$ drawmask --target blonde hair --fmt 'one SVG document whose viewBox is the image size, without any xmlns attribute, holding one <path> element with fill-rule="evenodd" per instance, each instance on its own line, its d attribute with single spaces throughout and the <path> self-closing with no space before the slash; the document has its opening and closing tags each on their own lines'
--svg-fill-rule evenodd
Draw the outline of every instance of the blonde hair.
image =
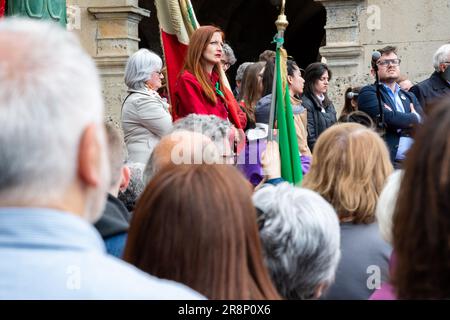
<svg viewBox="0 0 450 320">
<path fill-rule="evenodd" d="M 386 180 L 393 170 L 386 145 L 376 132 L 357 123 L 345 123 L 332 126 L 319 137 L 315 146 L 312 163 L 309 173 L 304 178 L 303 186 L 317 192 L 330 202 L 337 212 L 341 222 L 348 222 L 369 224 L 375 220 L 375 208 L 380 194 Z"/>
</svg>

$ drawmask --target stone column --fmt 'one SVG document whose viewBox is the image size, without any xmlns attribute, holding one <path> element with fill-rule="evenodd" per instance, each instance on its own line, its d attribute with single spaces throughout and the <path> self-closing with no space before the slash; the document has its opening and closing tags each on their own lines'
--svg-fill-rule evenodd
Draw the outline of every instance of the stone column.
<svg viewBox="0 0 450 320">
<path fill-rule="evenodd" d="M 326 31 L 326 46 L 320 48 L 320 53 L 332 71 L 333 76 L 330 84 L 329 95 L 339 113 L 342 108 L 344 103 L 344 92 L 349 85 L 363 85 L 368 83 L 370 78 L 366 68 L 363 67 L 364 59 L 364 53 L 363 46 L 360 40 L 360 34 L 361 22 L 359 18 L 364 5 L 364 0 L 314 0 L 322 3 L 326 9 L 327 14 Z"/>
<path fill-rule="evenodd" d="M 126 87 L 123 81 L 126 62 L 129 56 L 139 49 L 138 24 L 141 18 L 151 16 L 149 11 L 138 7 L 138 0 L 68 0 L 69 21 L 72 22 L 68 29 L 73 29 L 79 36 L 83 45 L 97 63 L 102 80 L 105 103 L 105 108 L 107 119 L 119 124 L 122 101 L 126 96 Z"/>
</svg>

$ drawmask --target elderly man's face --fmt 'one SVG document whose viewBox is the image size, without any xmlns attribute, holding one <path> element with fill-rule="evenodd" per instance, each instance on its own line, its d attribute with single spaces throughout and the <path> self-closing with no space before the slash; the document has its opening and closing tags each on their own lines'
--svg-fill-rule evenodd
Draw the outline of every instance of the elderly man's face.
<svg viewBox="0 0 450 320">
<path fill-rule="evenodd" d="M 447 59 L 443 62 L 445 63 L 441 63 L 439 67 L 441 73 L 444 73 L 447 69 L 448 68 L 450 67 L 450 53 L 447 57 Z"/>
</svg>

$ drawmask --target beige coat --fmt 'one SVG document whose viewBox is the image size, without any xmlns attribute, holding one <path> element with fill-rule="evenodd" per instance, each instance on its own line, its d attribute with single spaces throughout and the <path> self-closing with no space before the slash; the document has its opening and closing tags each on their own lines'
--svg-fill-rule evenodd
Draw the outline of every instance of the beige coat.
<svg viewBox="0 0 450 320">
<path fill-rule="evenodd" d="M 127 90 L 130 94 L 123 104 L 122 113 L 122 126 L 124 133 L 124 137 L 129 155 L 129 161 L 146 164 L 154 147 L 162 137 L 170 132 L 172 128 L 172 118 L 168 110 L 169 106 L 159 95 L 158 93 L 152 90 L 143 89 L 141 90 Z"/>
<path fill-rule="evenodd" d="M 299 150 L 302 155 L 311 157 L 312 155 L 307 143 L 307 110 L 305 109 L 299 114 L 294 114 L 294 122 Z M 301 101 L 295 98 L 291 98 L 291 102 L 293 106 L 301 103 Z"/>
</svg>

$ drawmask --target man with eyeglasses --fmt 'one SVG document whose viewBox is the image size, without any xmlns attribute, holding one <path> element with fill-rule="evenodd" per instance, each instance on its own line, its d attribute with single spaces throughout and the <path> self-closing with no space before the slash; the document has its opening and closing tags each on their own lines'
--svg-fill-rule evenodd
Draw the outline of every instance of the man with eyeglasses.
<svg viewBox="0 0 450 320">
<path fill-rule="evenodd" d="M 426 113 L 429 114 L 433 105 L 435 105 L 441 100 L 445 98 L 450 98 L 450 44 L 444 44 L 435 53 L 433 57 L 433 63 L 435 71 L 433 73 L 429 78 L 412 87 L 410 91 L 414 93 L 419 100 Z"/>
<path fill-rule="evenodd" d="M 378 50 L 382 56 L 376 61 L 372 61 L 372 71 L 373 76 L 378 68 L 378 74 L 381 86 L 380 85 L 381 102 L 383 107 L 384 125 L 385 133 L 383 137 L 388 146 L 392 163 L 397 168 L 401 168 L 401 164 L 406 157 L 406 154 L 413 142 L 412 134 L 412 130 L 414 126 L 421 122 L 423 114 L 422 109 L 416 97 L 412 94 L 401 89 L 397 82 L 400 75 L 400 67 L 401 59 L 398 58 L 395 47 L 389 46 Z M 376 84 L 364 86 L 361 90 L 358 99 L 358 105 L 360 110 L 367 113 L 375 120 L 379 119 L 379 106 L 377 96 Z"/>
</svg>

